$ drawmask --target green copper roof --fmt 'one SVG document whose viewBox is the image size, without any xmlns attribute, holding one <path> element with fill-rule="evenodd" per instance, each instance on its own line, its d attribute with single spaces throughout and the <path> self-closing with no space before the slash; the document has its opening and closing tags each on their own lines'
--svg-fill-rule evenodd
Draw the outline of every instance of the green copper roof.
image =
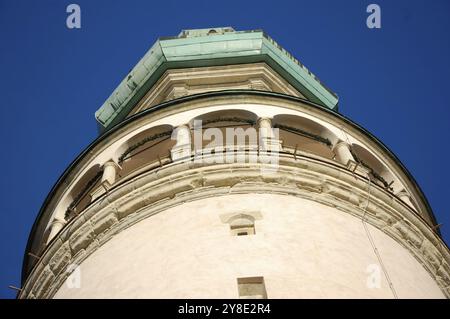
<svg viewBox="0 0 450 319">
<path fill-rule="evenodd" d="M 261 30 L 243 31 L 235 31 L 230 27 L 222 28 L 187 30 L 181 32 L 177 37 L 161 38 L 157 41 L 125 78 L 95 114 L 100 126 L 100 130 L 103 131 L 123 120 L 136 104 L 155 83 L 167 69 L 197 67 L 261 62 L 265 62 L 282 76 L 308 99 L 336 111 L 338 100 L 337 96 L 323 85 L 317 78 L 296 59 Z"/>
</svg>

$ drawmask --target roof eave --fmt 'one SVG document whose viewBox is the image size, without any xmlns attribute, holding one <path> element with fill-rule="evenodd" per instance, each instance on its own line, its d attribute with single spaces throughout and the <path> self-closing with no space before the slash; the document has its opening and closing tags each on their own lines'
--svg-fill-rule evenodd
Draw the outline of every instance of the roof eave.
<svg viewBox="0 0 450 319">
<path fill-rule="evenodd" d="M 164 40 L 158 40 L 119 85 L 96 113 L 96 117 L 102 133 L 125 118 L 137 103 L 162 75 L 167 69 L 228 65 L 261 62 L 265 62 L 270 66 L 311 101 L 333 110 L 337 111 L 338 96 L 330 90 L 302 64 L 262 31 L 246 31 L 244 32 L 234 32 L 229 34 L 203 37 L 183 38 L 172 38 Z"/>
</svg>

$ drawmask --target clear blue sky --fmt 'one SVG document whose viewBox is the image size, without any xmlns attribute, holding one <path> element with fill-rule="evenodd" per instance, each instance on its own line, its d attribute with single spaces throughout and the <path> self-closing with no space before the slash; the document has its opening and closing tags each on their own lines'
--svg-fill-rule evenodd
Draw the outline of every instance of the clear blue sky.
<svg viewBox="0 0 450 319">
<path fill-rule="evenodd" d="M 94 112 L 159 36 L 176 36 L 181 29 L 232 26 L 237 30 L 263 29 L 281 45 L 293 54 L 340 96 L 340 111 L 370 131 L 381 140 L 400 158 L 422 187 L 442 227 L 444 239 L 450 241 L 450 221 L 448 205 L 450 171 L 446 162 L 450 157 L 450 106 L 448 101 L 450 65 L 450 0 L 397 1 L 362 1 L 358 0 L 302 1 L 205 1 L 71 0 L 0 0 L 0 67 L 1 147 L 0 166 L 3 173 L 0 179 L 0 298 L 15 297 L 15 292 L 7 288 L 9 284 L 20 286 L 21 265 L 27 238 L 33 222 L 47 194 L 65 168 L 97 135 Z M 382 29 L 372 31 L 366 27 L 366 6 L 371 3 L 380 4 L 382 11 Z M 66 5 L 76 3 L 82 7 L 82 30 L 66 29 Z"/>
</svg>

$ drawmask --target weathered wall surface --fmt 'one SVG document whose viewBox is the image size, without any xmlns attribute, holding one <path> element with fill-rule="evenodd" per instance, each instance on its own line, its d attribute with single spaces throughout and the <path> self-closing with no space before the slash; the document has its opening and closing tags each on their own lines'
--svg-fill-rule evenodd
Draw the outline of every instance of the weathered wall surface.
<svg viewBox="0 0 450 319">
<path fill-rule="evenodd" d="M 81 263 L 81 288 L 70 288 L 65 282 L 60 288 L 54 298 L 238 298 L 237 277 L 263 276 L 268 298 L 394 298 L 393 294 L 380 267 L 381 288 L 369 288 L 366 284 L 374 266 L 379 264 L 361 219 L 332 207 L 298 197 L 273 194 L 236 194 L 197 200 L 174 207 L 149 217 L 117 234 Z M 411 254 L 392 238 L 374 227 L 367 225 L 398 297 L 403 298 L 444 298 L 443 293 L 425 269 Z M 246 214 L 255 217 L 255 235 L 241 236 L 232 236 L 227 221 L 234 214 Z"/>
</svg>

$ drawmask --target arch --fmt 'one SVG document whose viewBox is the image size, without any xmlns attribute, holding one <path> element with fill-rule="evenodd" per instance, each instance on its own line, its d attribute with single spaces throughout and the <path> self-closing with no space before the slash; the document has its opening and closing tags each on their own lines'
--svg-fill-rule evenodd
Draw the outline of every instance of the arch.
<svg viewBox="0 0 450 319">
<path fill-rule="evenodd" d="M 176 144 L 176 141 L 171 139 L 171 135 L 174 127 L 170 125 L 159 125 L 143 131 L 131 137 L 118 148 L 116 152 L 116 157 L 121 169 L 119 173 L 119 178 L 123 177 L 129 174 L 133 171 L 142 167 L 150 163 L 158 161 L 169 156 L 171 148 Z"/>
<path fill-rule="evenodd" d="M 398 187 L 399 185 L 398 179 L 390 172 L 384 163 L 379 160 L 370 152 L 365 148 L 360 145 L 353 143 L 351 147 L 352 154 L 356 161 L 361 164 L 370 169 L 376 183 L 383 187 L 388 188 L 395 189 L 392 187 Z"/>
<path fill-rule="evenodd" d="M 85 173 L 71 190 L 67 196 L 71 201 L 68 207 L 64 207 L 65 211 L 65 218 L 70 219 L 74 214 L 78 214 L 86 208 L 90 204 L 91 200 L 91 193 L 100 183 L 103 171 L 102 167 L 98 163 L 90 168 Z"/>
<path fill-rule="evenodd" d="M 254 224 L 255 220 L 255 217 L 249 214 L 241 213 L 237 213 L 228 218 L 228 219 L 226 222 L 232 226 L 245 225 L 247 225 Z"/>
<path fill-rule="evenodd" d="M 338 141 L 338 137 L 326 127 L 310 119 L 296 115 L 284 114 L 273 116 L 272 124 L 274 128 L 278 128 L 280 138 L 283 142 L 283 148 L 293 148 L 297 146 L 299 150 L 311 153 L 330 159 L 331 159 L 335 156 L 330 147 Z"/>
<path fill-rule="evenodd" d="M 222 146 L 226 144 L 230 144 L 242 146 L 242 142 L 237 135 L 233 135 L 233 141 L 228 141 L 226 129 L 234 127 L 237 128 L 241 128 L 244 140 L 244 144 L 247 146 L 252 145 L 251 147 L 257 146 L 257 135 L 253 136 L 250 131 L 246 131 L 255 125 L 258 119 L 258 115 L 250 111 L 239 109 L 228 109 L 224 110 L 210 112 L 199 115 L 189 121 L 190 128 L 199 128 L 195 124 L 199 123 L 195 121 L 203 121 L 201 122 L 203 133 L 205 129 L 217 129 L 216 133 L 210 130 L 211 134 L 205 134 L 202 138 L 202 144 L 195 143 L 195 139 L 193 135 L 194 151 L 199 151 L 200 148 Z M 217 135 L 221 135 L 222 139 L 220 142 Z"/>
<path fill-rule="evenodd" d="M 232 124 L 243 123 L 256 123 L 258 116 L 254 113 L 250 111 L 239 109 L 225 109 L 227 110 L 222 110 L 205 113 L 197 116 L 189 121 L 190 128 L 194 126 L 194 121 L 198 120 L 202 120 L 204 126 L 219 122 L 222 123 L 228 123 Z"/>
<path fill-rule="evenodd" d="M 228 218 L 227 223 L 228 225 L 229 223 L 230 231 L 231 235 L 235 236 L 254 235 L 255 233 L 255 217 L 249 214 L 239 213 L 237 213 Z"/>
</svg>

